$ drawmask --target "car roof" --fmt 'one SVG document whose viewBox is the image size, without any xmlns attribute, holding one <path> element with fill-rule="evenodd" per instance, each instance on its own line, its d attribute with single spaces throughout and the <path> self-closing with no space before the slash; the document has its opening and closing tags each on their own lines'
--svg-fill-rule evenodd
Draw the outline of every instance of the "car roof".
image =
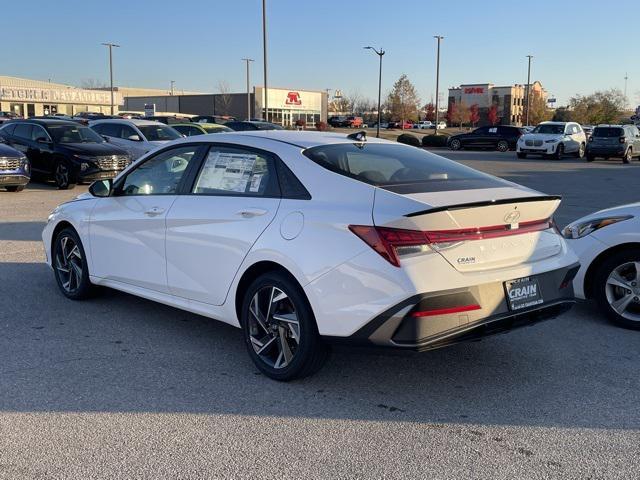
<svg viewBox="0 0 640 480">
<path fill-rule="evenodd" d="M 231 142 L 236 141 L 242 142 L 243 137 L 258 138 L 278 142 L 285 143 L 305 149 L 317 146 L 335 144 L 352 144 L 356 142 L 354 139 L 350 139 L 344 133 L 306 131 L 286 130 L 259 130 L 257 131 L 229 132 L 225 133 L 225 141 Z M 390 143 L 396 145 L 401 145 L 395 142 L 391 142 L 373 137 L 367 137 L 367 143 Z M 220 137 L 212 133 L 210 139 L 212 142 L 219 141 Z"/>
<path fill-rule="evenodd" d="M 95 120 L 90 122 L 90 125 L 101 124 L 105 123 L 126 124 L 139 126 L 152 125 L 166 125 L 161 122 L 149 120 L 133 119 L 105 119 L 103 120 Z"/>
<path fill-rule="evenodd" d="M 76 127 L 81 126 L 84 126 L 79 123 L 72 121 L 61 119 L 45 119 L 40 118 L 36 119 L 16 119 L 9 122 L 13 124 L 26 123 L 31 123 L 38 124 L 43 126 L 52 125 L 71 125 Z"/>
<path fill-rule="evenodd" d="M 570 123 L 577 123 L 575 122 L 568 122 L 550 121 L 544 121 L 539 124 L 540 125 L 562 125 L 562 126 L 566 125 Z"/>
</svg>

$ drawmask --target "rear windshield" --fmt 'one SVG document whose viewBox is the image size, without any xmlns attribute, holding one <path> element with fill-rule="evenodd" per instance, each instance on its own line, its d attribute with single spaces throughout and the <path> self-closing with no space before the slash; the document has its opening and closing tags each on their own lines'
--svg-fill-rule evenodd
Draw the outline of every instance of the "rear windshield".
<svg viewBox="0 0 640 480">
<path fill-rule="evenodd" d="M 600 127 L 596 127 L 594 130 L 592 135 L 595 137 L 620 137 L 624 135 L 623 128 Z"/>
<path fill-rule="evenodd" d="M 391 144 L 334 144 L 314 147 L 304 150 L 303 154 L 319 165 L 333 172 L 401 194 L 440 191 L 503 187 L 510 184 L 504 181 L 418 148 Z"/>
<path fill-rule="evenodd" d="M 157 125 L 138 125 L 139 129 L 148 141 L 166 141 L 181 138 L 179 133 L 172 128 L 162 124 Z"/>
</svg>

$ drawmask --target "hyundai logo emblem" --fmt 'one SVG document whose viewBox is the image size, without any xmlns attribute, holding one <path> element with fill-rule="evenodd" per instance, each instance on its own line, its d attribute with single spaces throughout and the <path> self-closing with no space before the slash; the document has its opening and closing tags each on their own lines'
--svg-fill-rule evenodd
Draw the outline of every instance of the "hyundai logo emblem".
<svg viewBox="0 0 640 480">
<path fill-rule="evenodd" d="M 515 210 L 508 213 L 504 216 L 504 222 L 508 224 L 512 224 L 517 223 L 520 218 L 521 214 L 517 211 Z"/>
</svg>

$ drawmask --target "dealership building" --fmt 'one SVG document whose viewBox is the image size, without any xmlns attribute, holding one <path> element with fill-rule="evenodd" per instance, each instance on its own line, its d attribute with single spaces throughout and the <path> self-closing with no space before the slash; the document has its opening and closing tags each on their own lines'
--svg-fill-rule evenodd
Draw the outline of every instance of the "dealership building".
<svg viewBox="0 0 640 480">
<path fill-rule="evenodd" d="M 5 76 L 0 76 L 0 111 L 8 111 L 26 117 L 59 114 L 73 115 L 84 111 L 101 112 L 106 114 L 110 113 L 111 99 L 111 91 L 105 91 L 79 88 L 63 84 Z M 117 92 L 113 94 L 116 107 L 122 100 L 121 94 Z"/>
<path fill-rule="evenodd" d="M 465 84 L 449 89 L 449 105 L 463 103 L 468 107 L 478 104 L 480 116 L 479 126 L 488 125 L 487 112 L 492 105 L 496 105 L 498 114 L 499 124 L 521 126 L 524 119 L 524 109 L 526 98 L 526 85 L 518 84 L 507 86 L 499 86 L 489 83 Z M 539 81 L 531 83 L 531 95 L 541 96 L 546 102 L 548 94 Z"/>
<path fill-rule="evenodd" d="M 314 91 L 289 88 L 267 88 L 266 100 L 264 87 L 256 86 L 249 94 L 249 101 L 250 111 L 248 116 L 247 107 L 247 93 L 198 94 L 125 96 L 121 110 L 126 111 L 144 111 L 145 107 L 154 106 L 157 112 L 167 112 L 198 115 L 209 115 L 232 116 L 238 119 L 257 118 L 263 118 L 286 127 L 295 125 L 297 120 L 302 119 L 308 126 L 312 126 L 319 122 L 327 120 L 327 93 L 322 91 Z"/>
</svg>

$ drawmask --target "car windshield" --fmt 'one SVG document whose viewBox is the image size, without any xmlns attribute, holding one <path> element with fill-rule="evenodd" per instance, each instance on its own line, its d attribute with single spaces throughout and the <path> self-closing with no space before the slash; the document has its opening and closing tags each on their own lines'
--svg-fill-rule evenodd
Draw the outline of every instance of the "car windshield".
<svg viewBox="0 0 640 480">
<path fill-rule="evenodd" d="M 536 126 L 532 133 L 549 134 L 563 134 L 565 130 L 565 125 L 545 124 L 541 124 Z"/>
<path fill-rule="evenodd" d="M 503 187 L 509 183 L 455 162 L 417 148 L 399 145 L 377 144 L 354 144 L 346 143 L 313 147 L 304 151 L 304 155 L 319 165 L 333 172 L 376 186 L 402 194 L 439 191 Z"/>
<path fill-rule="evenodd" d="M 103 143 L 105 140 L 97 133 L 88 127 L 72 125 L 49 125 L 47 128 L 55 143 L 67 144 L 78 143 Z"/>
<path fill-rule="evenodd" d="M 625 136 L 623 131 L 622 128 L 600 127 L 594 129 L 592 136 L 597 137 L 604 137 L 609 138 Z"/>
<path fill-rule="evenodd" d="M 177 139 L 181 137 L 179 133 L 174 129 L 165 125 L 139 125 L 138 128 L 144 136 L 148 141 L 168 141 Z"/>
</svg>

